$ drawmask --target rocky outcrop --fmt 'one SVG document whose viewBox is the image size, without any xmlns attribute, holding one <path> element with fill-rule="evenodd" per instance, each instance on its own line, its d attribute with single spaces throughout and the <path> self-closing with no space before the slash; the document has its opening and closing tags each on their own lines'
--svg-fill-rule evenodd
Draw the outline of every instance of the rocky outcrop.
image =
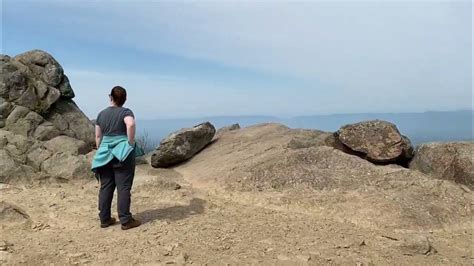
<svg viewBox="0 0 474 266">
<path fill-rule="evenodd" d="M 0 55 L 0 128 L 28 137 L 44 141 L 60 135 L 64 135 L 82 140 L 92 148 L 94 143 L 93 125 L 71 99 L 75 96 L 68 79 L 59 63 L 48 53 L 38 50 L 34 50 L 19 55 L 12 58 L 6 55 Z"/>
<path fill-rule="evenodd" d="M 329 213 L 343 220 L 362 227 L 407 229 L 412 230 L 443 225 L 470 217 L 471 194 L 458 185 L 451 182 L 446 182 L 406 168 L 395 165 L 376 165 L 360 157 L 347 154 L 326 144 L 324 138 L 331 134 L 323 132 L 293 129 L 277 124 L 261 124 L 244 128 L 228 134 L 203 150 L 189 161 L 174 168 L 177 172 L 186 174 L 189 181 L 197 183 L 201 186 L 220 186 L 230 191 L 241 190 L 248 192 L 267 191 L 279 191 L 278 198 L 267 202 L 286 204 L 293 202 L 307 212 L 310 206 L 315 206 L 314 213 Z M 410 242 L 405 244 L 410 249 Z"/>
<path fill-rule="evenodd" d="M 410 164 L 410 168 L 441 179 L 451 180 L 468 186 L 472 189 L 474 189 L 474 169 L 473 165 L 474 157 L 474 142 L 450 142 L 446 143 L 428 143 L 419 145 L 416 150 L 415 156 Z"/>
<path fill-rule="evenodd" d="M 215 134 L 215 128 L 210 122 L 206 122 L 201 124 L 197 125 L 192 128 L 186 128 L 172 134 L 160 142 L 159 146 L 153 153 L 151 157 L 151 165 L 156 168 L 165 167 L 169 167 L 185 161 L 189 159 L 198 152 L 200 151 L 210 143 Z"/>
<path fill-rule="evenodd" d="M 334 147 L 338 148 L 347 153 L 354 154 L 377 164 L 384 164 L 395 163 L 405 165 L 413 158 L 414 152 L 413 147 L 409 139 L 401 134 L 395 125 L 389 122 L 380 120 L 373 120 L 356 123 L 343 126 L 340 130 L 335 133 L 335 142 Z"/>
<path fill-rule="evenodd" d="M 72 100 L 75 96 L 70 84 L 69 80 L 60 64 L 49 54 L 40 50 L 34 50 L 12 57 L 5 55 L 0 55 L 0 154 L 1 160 L 0 181 L 11 181 L 28 178 L 58 177 L 63 178 L 74 178 L 91 175 L 87 171 L 90 165 L 84 155 L 92 150 L 95 143 L 93 125 Z"/>
</svg>

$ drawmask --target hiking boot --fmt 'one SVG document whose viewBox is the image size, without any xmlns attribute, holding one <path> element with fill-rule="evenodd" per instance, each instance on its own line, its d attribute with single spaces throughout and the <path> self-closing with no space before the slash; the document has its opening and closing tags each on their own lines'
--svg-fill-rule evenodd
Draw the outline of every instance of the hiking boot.
<svg viewBox="0 0 474 266">
<path fill-rule="evenodd" d="M 122 230 L 126 230 L 137 227 L 141 225 L 141 222 L 138 220 L 133 219 L 135 218 L 130 218 L 130 219 L 127 223 L 123 224 L 122 224 L 121 228 Z"/>
<path fill-rule="evenodd" d="M 114 218 L 110 218 L 110 219 L 105 222 L 106 223 L 101 223 L 100 227 L 103 228 L 105 228 L 115 224 L 116 223 L 116 219 Z"/>
</svg>

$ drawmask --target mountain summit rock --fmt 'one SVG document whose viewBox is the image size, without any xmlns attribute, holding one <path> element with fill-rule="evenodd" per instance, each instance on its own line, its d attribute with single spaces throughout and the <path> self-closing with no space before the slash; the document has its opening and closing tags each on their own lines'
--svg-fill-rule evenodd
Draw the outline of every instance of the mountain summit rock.
<svg viewBox="0 0 474 266">
<path fill-rule="evenodd" d="M 81 177 L 73 172 L 90 177 L 90 171 L 86 171 L 88 164 L 85 154 L 93 150 L 94 142 L 94 134 L 93 125 L 73 101 L 75 94 L 61 65 L 49 53 L 39 50 L 32 50 L 13 57 L 0 54 L 0 157 L 4 158 L 0 172 L 0 180 L 12 180 L 31 177 L 35 178 L 44 177 L 76 178 Z M 47 161 L 47 165 L 60 165 L 60 167 L 47 167 L 42 163 Z M 82 153 L 77 153 L 78 148 Z"/>
</svg>

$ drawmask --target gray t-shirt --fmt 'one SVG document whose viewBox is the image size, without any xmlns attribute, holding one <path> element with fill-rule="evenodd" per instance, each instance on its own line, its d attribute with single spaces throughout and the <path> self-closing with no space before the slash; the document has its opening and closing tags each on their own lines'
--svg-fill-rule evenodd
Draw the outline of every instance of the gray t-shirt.
<svg viewBox="0 0 474 266">
<path fill-rule="evenodd" d="M 96 120 L 96 124 L 100 126 L 103 135 L 108 136 L 127 135 L 126 124 L 125 126 L 124 119 L 126 116 L 130 116 L 134 117 L 133 113 L 130 109 L 122 107 L 111 106 L 107 108 L 100 112 Z"/>
</svg>

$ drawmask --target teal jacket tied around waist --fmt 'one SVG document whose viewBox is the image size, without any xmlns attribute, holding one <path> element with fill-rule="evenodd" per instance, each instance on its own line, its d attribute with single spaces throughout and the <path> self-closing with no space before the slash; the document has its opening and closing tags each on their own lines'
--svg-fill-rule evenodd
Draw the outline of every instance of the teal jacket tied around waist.
<svg viewBox="0 0 474 266">
<path fill-rule="evenodd" d="M 117 136 L 103 136 L 99 147 L 97 150 L 92 162 L 91 170 L 96 173 L 97 178 L 97 169 L 108 164 L 112 160 L 115 158 L 122 163 L 129 156 L 132 151 L 135 151 L 135 155 L 136 157 L 144 155 L 144 152 L 136 144 L 133 146 L 129 144 L 127 136 L 123 135 Z"/>
</svg>

